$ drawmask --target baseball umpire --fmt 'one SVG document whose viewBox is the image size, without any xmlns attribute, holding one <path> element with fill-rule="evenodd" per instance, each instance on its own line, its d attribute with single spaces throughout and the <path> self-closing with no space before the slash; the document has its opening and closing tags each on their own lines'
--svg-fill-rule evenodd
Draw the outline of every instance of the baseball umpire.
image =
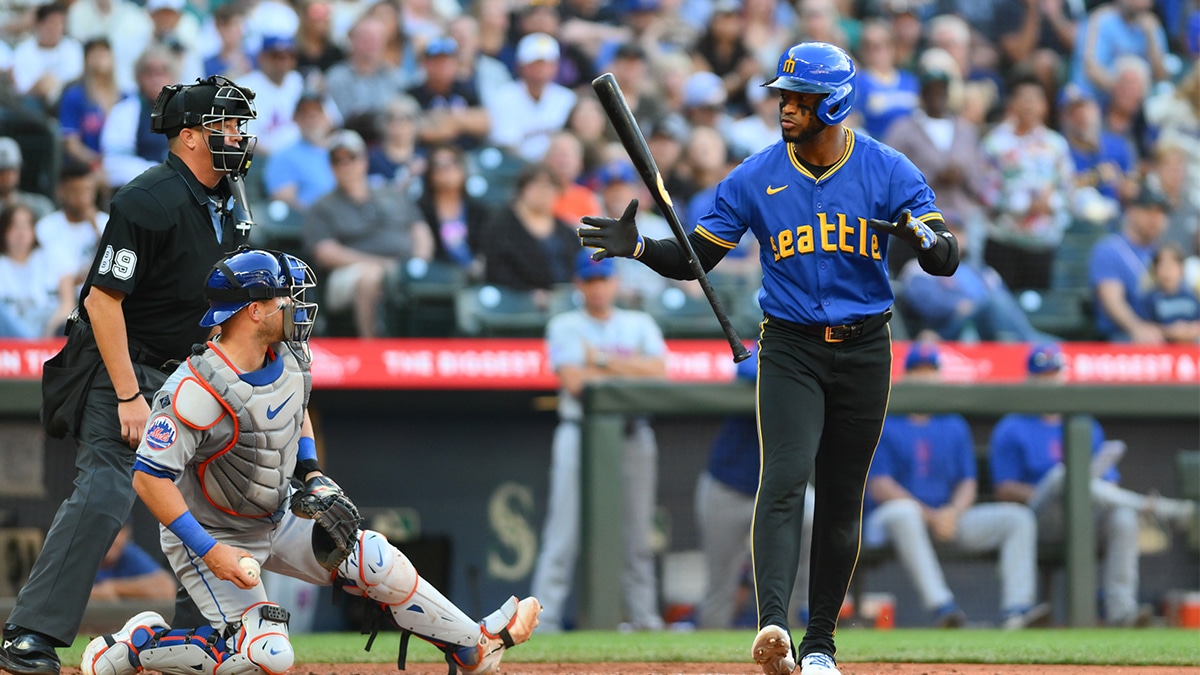
<svg viewBox="0 0 1200 675">
<path fill-rule="evenodd" d="M 3 630 L 0 669 L 19 675 L 57 675 L 61 666 L 55 648 L 70 645 L 76 636 L 98 566 L 133 506 L 134 494 L 130 480 L 134 454 L 150 412 L 145 397 L 158 389 L 169 373 L 208 332 L 197 324 L 207 307 L 202 284 L 213 263 L 237 247 L 245 235 L 236 229 L 227 174 L 246 172 L 256 140 L 245 132 L 247 123 L 256 117 L 252 92 L 218 76 L 190 85 L 165 86 L 153 106 L 149 122 L 152 131 L 168 136 L 169 157 L 123 186 L 111 199 L 111 217 L 80 295 L 80 309 L 70 322 L 67 346 L 44 366 L 42 420 L 49 435 L 75 437 L 77 474 L 73 494 L 59 507 L 43 548 Z"/>
<path fill-rule="evenodd" d="M 269 600 L 257 577 L 258 566 L 311 583 L 329 585 L 337 578 L 350 591 L 377 601 L 400 628 L 441 647 L 453 672 L 479 675 L 496 672 L 505 649 L 525 641 L 537 624 L 538 601 L 511 599 L 481 622 L 474 622 L 419 575 L 408 559 L 378 532 L 358 530 L 361 520 L 355 506 L 318 465 L 308 405 L 311 383 L 307 342 L 318 307 L 304 296 L 316 283 L 309 266 L 291 255 L 245 248 L 216 263 L 204 287 L 211 303 L 201 325 L 222 327 L 220 335 L 178 367 L 153 398 L 153 409 L 134 464 L 134 489 L 162 525 L 161 543 L 172 567 L 210 625 L 172 629 L 155 611 L 133 616 L 118 633 L 92 639 L 81 658 L 84 675 L 133 675 L 144 669 L 179 675 L 276 675 L 290 671 L 294 657 L 288 634 L 288 611 Z M 304 488 L 292 488 L 293 475 Z"/>
<path fill-rule="evenodd" d="M 760 242 L 764 285 L 758 299 L 764 312 L 759 353 L 757 412 L 763 458 L 751 535 L 759 628 L 751 653 L 766 675 L 790 674 L 799 660 L 803 675 L 837 675 L 833 633 L 858 554 L 866 474 L 881 431 L 890 388 L 891 341 L 888 323 L 894 298 L 887 275 L 888 233 L 916 248 L 921 266 L 931 274 L 950 276 L 958 265 L 957 247 L 934 203 L 934 195 L 917 169 L 899 152 L 841 125 L 854 104 L 855 66 L 847 53 L 833 45 L 809 41 L 789 48 L 779 59 L 776 77 L 763 85 L 779 90 L 782 140 L 744 161 L 718 185 L 711 212 L 702 217 L 688 237 L 705 271 L 714 267 L 749 228 Z M 666 277 L 691 278 L 685 250 L 679 241 L 642 239 L 634 221 L 636 202 L 618 219 L 585 216 L 579 235 L 584 245 L 602 249 L 594 255 L 634 257 Z M 817 487 L 810 571 L 810 623 L 797 651 L 788 632 L 788 599 L 798 566 L 806 484 L 812 476 Z"/>
</svg>

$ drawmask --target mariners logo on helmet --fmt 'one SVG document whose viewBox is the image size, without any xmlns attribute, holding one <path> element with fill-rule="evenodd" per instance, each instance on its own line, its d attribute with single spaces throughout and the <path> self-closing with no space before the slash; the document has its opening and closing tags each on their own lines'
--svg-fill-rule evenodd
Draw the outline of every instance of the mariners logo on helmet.
<svg viewBox="0 0 1200 675">
<path fill-rule="evenodd" d="M 816 115 L 824 124 L 833 125 L 839 123 L 851 112 L 854 103 L 856 70 L 852 59 L 845 51 L 835 45 L 819 42 L 804 42 L 793 46 L 783 53 L 779 60 L 776 77 L 761 86 L 803 93 L 828 94 L 817 107 Z"/>
</svg>

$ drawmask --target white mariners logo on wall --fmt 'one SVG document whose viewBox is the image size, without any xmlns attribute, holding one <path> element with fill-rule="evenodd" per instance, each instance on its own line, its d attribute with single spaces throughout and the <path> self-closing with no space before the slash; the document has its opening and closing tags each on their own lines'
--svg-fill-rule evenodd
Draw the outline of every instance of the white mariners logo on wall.
<svg viewBox="0 0 1200 675">
<path fill-rule="evenodd" d="M 147 430 L 145 436 L 146 445 L 154 450 L 164 450 L 172 445 L 175 441 L 177 437 L 177 430 L 174 421 L 169 417 L 163 416 L 159 416 L 152 421 Z"/>
</svg>

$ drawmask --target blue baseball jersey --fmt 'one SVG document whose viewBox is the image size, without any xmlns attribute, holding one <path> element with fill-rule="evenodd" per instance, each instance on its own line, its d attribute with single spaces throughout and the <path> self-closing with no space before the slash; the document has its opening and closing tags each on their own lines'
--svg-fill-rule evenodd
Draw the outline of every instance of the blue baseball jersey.
<svg viewBox="0 0 1200 675">
<path fill-rule="evenodd" d="M 961 481 L 975 479 L 977 474 L 973 440 L 966 420 L 958 414 L 941 414 L 924 419 L 907 416 L 888 416 L 885 420 L 880 440 L 872 462 L 868 478 L 890 477 L 902 486 L 918 500 L 930 508 L 938 508 L 948 503 L 956 487 Z M 869 502 L 868 506 L 873 508 L 875 504 Z"/>
<path fill-rule="evenodd" d="M 847 130 L 846 152 L 818 179 L 797 158 L 792 144 L 782 140 L 745 160 L 718 185 L 712 209 L 696 224 L 696 233 L 707 241 L 732 250 L 748 228 L 760 242 L 763 282 L 759 297 L 761 308 L 770 316 L 805 325 L 839 325 L 853 323 L 889 309 L 894 298 L 889 281 L 886 259 L 889 238 L 870 229 L 866 222 L 871 218 L 895 222 L 905 208 L 924 223 L 944 220 L 934 203 L 935 197 L 919 170 L 902 154 L 872 138 Z"/>
<path fill-rule="evenodd" d="M 147 575 L 164 569 L 150 554 L 132 541 L 128 541 L 117 561 L 111 566 L 106 566 L 102 564 L 95 579 L 96 583 L 112 579 L 128 579 Z"/>
<path fill-rule="evenodd" d="M 1000 419 L 993 431 L 990 442 L 990 466 L 993 484 L 1009 481 L 1036 484 L 1057 464 L 1063 461 L 1063 432 L 1061 420 L 1028 414 L 1009 414 Z M 1092 419 L 1092 453 L 1097 454 L 1104 442 L 1104 432 L 1098 421 Z M 1120 478 L 1115 468 L 1109 470 L 1102 478 L 1115 482 Z"/>
</svg>

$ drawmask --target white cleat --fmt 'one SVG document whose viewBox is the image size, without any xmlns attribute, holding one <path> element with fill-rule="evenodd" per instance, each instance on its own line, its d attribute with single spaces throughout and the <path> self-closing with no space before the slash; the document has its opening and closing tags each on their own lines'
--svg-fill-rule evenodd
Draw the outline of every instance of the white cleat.
<svg viewBox="0 0 1200 675">
<path fill-rule="evenodd" d="M 790 635 L 784 628 L 774 625 L 768 625 L 759 631 L 753 643 L 752 650 L 752 658 L 763 670 L 764 675 L 790 675 L 795 668 L 796 664 L 792 649 Z"/>
<path fill-rule="evenodd" d="M 801 661 L 801 675 L 841 675 L 832 656 L 827 654 L 814 652 L 804 656 Z"/>
<path fill-rule="evenodd" d="M 538 617 L 542 609 L 537 598 L 529 597 L 519 601 L 514 595 L 500 608 L 481 621 L 480 641 L 476 647 L 460 649 L 453 657 L 458 668 L 466 675 L 492 675 L 498 672 L 503 654 L 507 649 L 527 641 L 539 622 Z M 468 665 L 470 660 L 474 660 L 473 664 Z"/>
<path fill-rule="evenodd" d="M 126 622 L 121 630 L 116 633 L 97 637 L 88 644 L 82 656 L 81 669 L 84 675 L 130 675 L 142 670 L 137 654 L 153 637 L 156 632 L 169 628 L 169 624 L 156 612 L 147 611 L 136 615 Z"/>
</svg>

